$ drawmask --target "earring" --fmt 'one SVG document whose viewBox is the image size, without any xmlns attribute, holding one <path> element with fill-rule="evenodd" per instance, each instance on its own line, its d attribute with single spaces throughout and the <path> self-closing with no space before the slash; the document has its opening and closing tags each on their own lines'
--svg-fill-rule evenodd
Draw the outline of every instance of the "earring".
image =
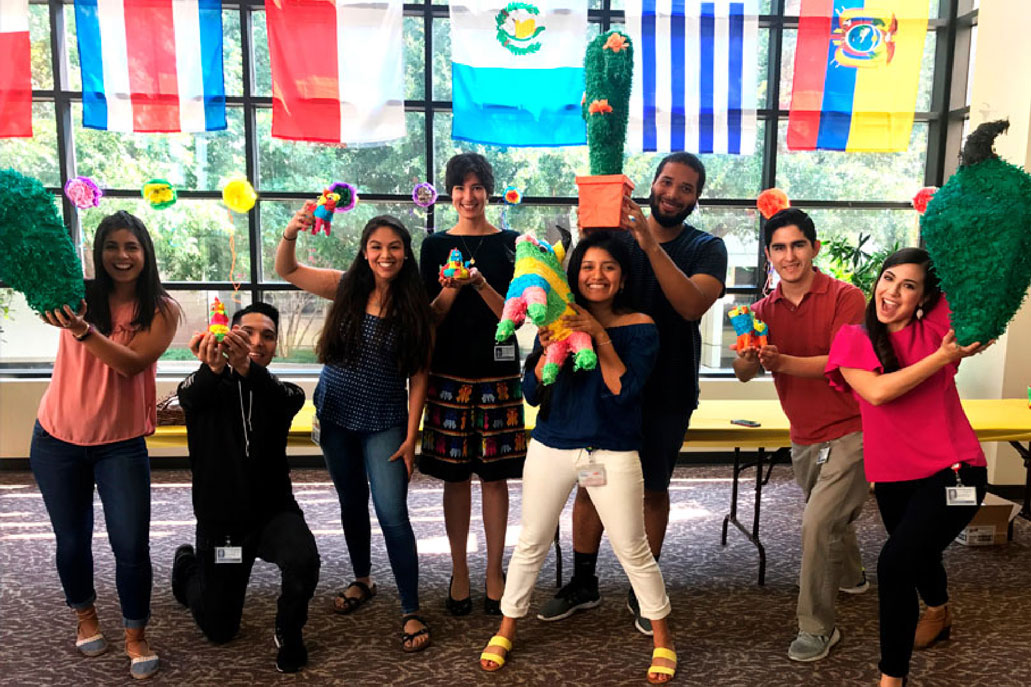
<svg viewBox="0 0 1031 687">
<path fill-rule="evenodd" d="M 921 320 L 924 315 L 924 312 L 922 306 L 918 308 L 916 312 L 916 318 Z"/>
</svg>

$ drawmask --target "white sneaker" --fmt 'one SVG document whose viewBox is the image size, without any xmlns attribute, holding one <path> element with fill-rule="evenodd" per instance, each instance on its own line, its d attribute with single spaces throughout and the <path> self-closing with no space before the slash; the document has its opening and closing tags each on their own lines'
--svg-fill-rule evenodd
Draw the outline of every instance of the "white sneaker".
<svg viewBox="0 0 1031 687">
<path fill-rule="evenodd" d="M 811 662 L 825 658 L 829 653 L 831 648 L 841 640 L 841 632 L 835 627 L 829 636 L 811 634 L 800 630 L 797 636 L 788 649 L 788 657 L 792 660 L 802 662 Z"/>
</svg>

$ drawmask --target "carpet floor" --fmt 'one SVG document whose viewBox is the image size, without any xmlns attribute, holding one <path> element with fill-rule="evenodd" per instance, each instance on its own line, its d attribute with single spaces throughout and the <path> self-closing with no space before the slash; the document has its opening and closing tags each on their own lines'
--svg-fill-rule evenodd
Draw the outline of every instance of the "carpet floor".
<svg viewBox="0 0 1031 687">
<path fill-rule="evenodd" d="M 476 610 L 473 615 L 454 619 L 443 610 L 450 569 L 439 482 L 417 475 L 408 499 L 419 548 L 423 613 L 432 627 L 432 648 L 412 655 L 400 652 L 398 602 L 381 535 L 374 522 L 373 564 L 380 591 L 375 599 L 351 616 L 333 615 L 330 598 L 351 579 L 335 493 L 324 470 L 304 469 L 293 472 L 295 493 L 315 534 L 322 559 L 321 577 L 306 630 L 311 665 L 298 675 L 276 673 L 272 630 L 279 580 L 276 568 L 259 560 L 254 567 L 239 637 L 222 647 L 209 644 L 171 593 L 169 580 L 173 550 L 194 536 L 188 471 L 159 469 L 153 474 L 151 547 L 154 581 L 149 639 L 161 658 L 161 669 L 150 685 L 202 685 L 331 684 L 457 687 L 468 685 L 589 685 L 593 687 L 644 684 L 651 640 L 635 631 L 625 605 L 626 579 L 606 542 L 599 560 L 603 604 L 562 622 L 544 623 L 531 616 L 521 622 L 510 661 L 499 674 L 481 672 L 476 659 L 498 622 L 482 614 L 484 547 L 478 488 L 473 488 L 473 524 L 468 544 Z M 674 686 L 772 687 L 802 685 L 876 685 L 878 648 L 875 560 L 885 535 L 871 497 L 858 523 L 858 534 L 874 589 L 860 596 L 839 595 L 838 624 L 844 638 L 827 659 L 809 665 L 788 661 L 785 651 L 794 635 L 802 498 L 787 466 L 777 466 L 763 496 L 761 537 L 769 553 L 766 586 L 756 586 L 757 554 L 753 546 L 733 528 L 727 547 L 720 546 L 720 526 L 730 500 L 730 467 L 678 467 L 671 489 L 672 515 L 661 564 L 673 606 L 672 623 L 681 662 Z M 74 616 L 64 603 L 54 563 L 54 539 L 39 492 L 28 472 L 0 472 L 0 685 L 104 685 L 130 682 L 125 655 L 115 649 L 96 659 L 81 658 L 74 648 Z M 951 640 L 914 655 L 910 686 L 1017 686 L 1031 685 L 1028 624 L 1031 619 L 1031 523 L 1018 519 L 1012 543 L 979 549 L 952 545 L 945 554 L 955 619 Z M 97 499 L 94 555 L 99 612 L 105 633 L 120 648 L 120 617 L 114 585 L 114 563 Z M 543 567 L 534 601 L 535 608 L 555 592 L 555 559 L 552 552 Z M 506 561 L 518 536 L 520 482 L 510 484 L 511 506 Z M 567 580 L 571 570 L 570 499 L 562 516 L 562 542 Z M 751 505 L 752 488 L 743 484 L 742 503 Z M 750 508 L 743 508 L 742 519 L 750 523 Z"/>
</svg>

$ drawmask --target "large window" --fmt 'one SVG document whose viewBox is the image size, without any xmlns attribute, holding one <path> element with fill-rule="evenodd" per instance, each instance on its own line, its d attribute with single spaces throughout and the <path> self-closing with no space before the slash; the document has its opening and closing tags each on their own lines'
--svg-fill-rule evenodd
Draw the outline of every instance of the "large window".
<svg viewBox="0 0 1031 687">
<path fill-rule="evenodd" d="M 77 174 L 92 176 L 107 190 L 102 208 L 81 214 L 65 202 L 61 210 L 89 269 L 90 241 L 100 216 L 120 208 L 139 214 L 153 234 L 163 277 L 188 316 L 163 360 L 162 370 L 190 357 L 184 347 L 192 332 L 205 326 L 208 299 L 215 295 L 229 302 L 273 301 L 283 312 L 280 365 L 309 368 L 327 303 L 294 290 L 273 272 L 274 251 L 280 232 L 295 208 L 333 179 L 357 184 L 362 200 L 357 209 L 334 222 L 333 236 L 300 241 L 299 258 L 316 265 L 345 268 L 355 256 L 358 231 L 366 219 L 380 213 L 396 214 L 413 230 L 417 245 L 429 230 L 449 227 L 455 216 L 445 195 L 428 211 L 411 203 L 412 186 L 426 180 L 442 187 L 444 163 L 456 151 L 477 150 L 492 160 L 499 189 L 513 183 L 524 191 L 524 204 L 509 210 L 508 220 L 516 230 L 541 230 L 557 221 L 570 223 L 576 201 L 573 177 L 587 172 L 587 148 L 529 149 L 469 145 L 451 140 L 450 33 L 446 0 L 406 4 L 404 10 L 407 138 L 386 147 L 352 149 L 271 139 L 271 78 L 263 0 L 224 1 L 225 62 L 229 131 L 202 135 L 126 135 L 83 129 L 74 11 L 70 0 L 34 0 L 31 9 L 34 139 L 0 139 L 0 164 L 38 178 L 57 195 L 66 179 Z M 948 109 L 956 26 L 977 21 L 950 16 L 954 2 L 929 0 L 930 16 L 914 130 L 909 151 L 893 154 L 800 153 L 786 151 L 785 140 L 800 0 L 760 0 L 759 143 L 753 156 L 704 155 L 709 180 L 692 223 L 725 239 L 730 256 L 727 294 L 703 319 L 703 374 L 725 374 L 733 354 L 727 347 L 732 338 L 725 312 L 736 304 L 754 302 L 766 282 L 754 199 L 761 189 L 776 185 L 786 189 L 796 206 L 811 210 L 822 239 L 871 235 L 870 248 L 918 242 L 918 221 L 908 202 L 921 185 L 941 183 L 947 158 L 945 124 L 964 113 Z M 56 348 L 56 331 L 40 323 L 18 295 L 0 285 L 0 368 L 48 367 Z M 247 217 L 229 215 L 218 199 L 223 180 L 240 173 L 252 180 L 262 199 Z M 169 179 L 180 189 L 180 202 L 170 210 L 153 211 L 138 197 L 142 183 L 153 176 Z M 623 25 L 623 0 L 588 0 L 591 34 Z M 625 168 L 643 201 L 660 154 L 628 155 Z M 491 220 L 500 222 L 498 205 Z"/>
</svg>

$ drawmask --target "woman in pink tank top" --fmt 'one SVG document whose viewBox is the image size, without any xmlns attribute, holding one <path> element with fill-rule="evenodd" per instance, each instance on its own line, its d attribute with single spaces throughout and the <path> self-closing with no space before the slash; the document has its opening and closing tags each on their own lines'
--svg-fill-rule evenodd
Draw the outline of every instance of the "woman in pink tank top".
<svg viewBox="0 0 1031 687">
<path fill-rule="evenodd" d="M 144 437 L 153 433 L 156 422 L 155 381 L 157 359 L 171 343 L 179 320 L 179 308 L 160 283 L 153 244 L 144 223 L 130 213 L 120 211 L 101 220 L 94 239 L 93 256 L 96 278 L 86 282 L 86 298 L 77 313 L 69 307 L 42 314 L 45 322 L 62 329 L 51 382 L 41 402 L 30 448 L 30 463 L 56 534 L 58 571 L 68 604 L 78 615 L 76 646 L 85 656 L 96 656 L 107 650 L 94 605 L 92 545 L 94 484 L 103 504 L 108 535 L 116 560 L 116 585 L 125 626 L 125 650 L 130 659 L 130 674 L 136 678 L 148 678 L 158 670 L 158 657 L 149 647 L 143 631 L 149 619 L 152 576 L 149 549 L 150 497 L 150 465 Z"/>
<path fill-rule="evenodd" d="M 844 325 L 833 340 L 825 372 L 833 388 L 852 393 L 859 403 L 863 423 L 865 476 L 875 484 L 876 502 L 888 534 L 877 563 L 880 625 L 880 687 L 899 687 L 906 682 L 913 648 L 922 649 L 950 635 L 952 622 L 942 552 L 974 516 L 984 496 L 987 479 L 986 462 L 976 436 L 962 408 L 954 379 L 960 360 L 987 348 L 979 342 L 960 347 L 950 324 L 950 311 L 927 251 L 906 247 L 885 259 L 867 307 L 864 325 Z M 919 598 L 928 608 L 919 620 Z"/>
</svg>

